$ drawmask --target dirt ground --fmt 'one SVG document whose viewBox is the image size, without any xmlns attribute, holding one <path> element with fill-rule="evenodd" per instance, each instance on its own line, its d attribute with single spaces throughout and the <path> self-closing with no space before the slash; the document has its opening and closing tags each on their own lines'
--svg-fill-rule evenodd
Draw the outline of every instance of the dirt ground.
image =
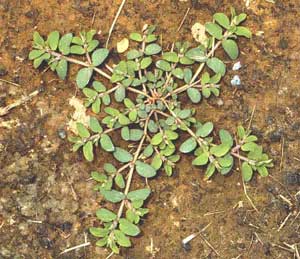
<svg viewBox="0 0 300 259">
<path fill-rule="evenodd" d="M 191 167 L 192 157 L 184 156 L 172 179 L 162 175 L 149 182 L 153 192 L 148 203 L 150 212 L 141 225 L 142 235 L 132 239 L 133 247 L 122 251 L 121 255 L 114 258 L 160 258 L 164 259 L 199 258 L 218 258 L 205 241 L 209 242 L 219 254 L 219 258 L 294 258 L 295 252 L 285 244 L 298 246 L 300 252 L 300 218 L 299 214 L 300 160 L 300 0 L 278 1 L 250 1 L 250 7 L 246 7 L 245 1 L 196 0 L 178 1 L 173 0 L 149 1 L 128 0 L 113 32 L 110 48 L 115 48 L 117 42 L 133 31 L 139 31 L 145 23 L 158 25 L 158 32 L 162 35 L 164 47 L 176 40 L 192 40 L 190 29 L 194 23 L 208 21 L 216 10 L 228 12 L 231 5 L 239 11 L 246 12 L 249 17 L 246 23 L 254 33 L 252 40 L 240 39 L 239 45 L 242 52 L 239 58 L 243 66 L 238 72 L 230 69 L 222 83 L 222 93 L 219 99 L 212 98 L 197 107 L 197 118 L 214 121 L 217 127 L 232 130 L 241 122 L 247 125 L 254 106 L 256 107 L 251 128 L 260 138 L 262 144 L 275 161 L 275 166 L 270 172 L 272 177 L 264 178 L 256 177 L 247 187 L 247 191 L 258 211 L 254 210 L 244 194 L 240 173 L 237 169 L 228 177 L 217 176 L 208 182 L 203 181 L 203 170 Z M 98 153 L 96 162 L 92 164 L 85 161 L 81 153 L 72 153 L 71 146 L 66 139 L 62 139 L 73 110 L 68 100 L 75 95 L 81 99 L 82 94 L 76 91 L 73 69 L 67 81 L 60 81 L 51 71 L 35 70 L 27 57 L 31 48 L 33 31 L 38 30 L 43 36 L 54 30 L 77 33 L 82 29 L 94 28 L 103 32 L 98 38 L 104 45 L 112 21 L 121 1 L 95 0 L 84 1 L 76 0 L 0 0 L 0 78 L 14 82 L 17 86 L 0 81 L 0 107 L 4 107 L 20 97 L 40 88 L 42 92 L 27 104 L 10 111 L 8 115 L 0 117 L 0 258 L 104 258 L 109 254 L 105 249 L 94 247 L 95 239 L 88 234 L 88 227 L 96 223 L 95 212 L 102 203 L 100 196 L 93 191 L 93 182 L 88 180 L 92 169 L 98 168 L 112 157 Z M 183 249 L 181 239 L 210 224 L 203 233 L 192 241 L 190 249 Z M 239 74 L 243 86 L 237 90 L 229 84 L 234 74 Z M 92 242 L 90 246 L 60 255 L 67 248 L 82 244 L 88 241 Z M 192 8 L 179 34 L 177 29 L 187 9 Z M 228 68 L 232 67 L 232 62 L 228 60 Z"/>
</svg>

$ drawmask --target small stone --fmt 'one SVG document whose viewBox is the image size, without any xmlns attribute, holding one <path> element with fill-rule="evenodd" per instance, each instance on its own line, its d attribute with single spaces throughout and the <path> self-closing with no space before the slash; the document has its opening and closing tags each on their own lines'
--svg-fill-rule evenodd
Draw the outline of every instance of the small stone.
<svg viewBox="0 0 300 259">
<path fill-rule="evenodd" d="M 241 81 L 239 76 L 237 75 L 236 75 L 232 78 L 231 83 L 231 85 L 237 87 L 241 86 Z"/>
<path fill-rule="evenodd" d="M 191 245 L 188 243 L 182 243 L 182 245 L 183 249 L 187 252 L 191 250 Z"/>
<path fill-rule="evenodd" d="M 266 119 L 266 123 L 269 125 L 271 125 L 275 123 L 274 117 L 270 116 L 269 115 Z"/>
<path fill-rule="evenodd" d="M 39 239 L 40 245 L 45 248 L 47 249 L 51 249 L 53 246 L 53 241 L 46 237 L 43 237 Z"/>
<path fill-rule="evenodd" d="M 236 62 L 233 66 L 232 70 L 235 71 L 239 70 L 242 66 L 240 61 Z"/>
<path fill-rule="evenodd" d="M 57 132 L 58 136 L 62 139 L 65 139 L 66 137 L 66 131 L 63 129 L 59 129 Z"/>
<path fill-rule="evenodd" d="M 279 47 L 282 49 L 287 49 L 288 47 L 288 41 L 286 39 L 282 38 L 281 38 L 279 42 Z"/>
<path fill-rule="evenodd" d="M 25 16 L 30 19 L 33 19 L 34 20 L 38 17 L 39 13 L 37 9 L 33 9 L 25 13 Z"/>
<path fill-rule="evenodd" d="M 218 106 L 223 106 L 224 104 L 223 100 L 219 98 L 218 98 L 216 103 L 217 103 Z"/>
<path fill-rule="evenodd" d="M 283 135 L 283 133 L 281 129 L 277 129 L 279 130 L 275 130 L 270 133 L 269 138 L 271 142 L 279 142 L 281 139 Z"/>
<path fill-rule="evenodd" d="M 6 74 L 8 73 L 6 68 L 1 62 L 0 64 L 0 76 L 3 76 L 8 75 Z"/>
<path fill-rule="evenodd" d="M 70 231 L 72 227 L 72 223 L 68 221 L 65 222 L 60 225 L 60 227 L 62 230 L 62 231 L 66 232 Z"/>
<path fill-rule="evenodd" d="M 290 172 L 286 174 L 284 178 L 286 178 L 283 180 L 287 183 L 285 184 L 292 185 L 300 185 L 300 172 Z"/>
</svg>

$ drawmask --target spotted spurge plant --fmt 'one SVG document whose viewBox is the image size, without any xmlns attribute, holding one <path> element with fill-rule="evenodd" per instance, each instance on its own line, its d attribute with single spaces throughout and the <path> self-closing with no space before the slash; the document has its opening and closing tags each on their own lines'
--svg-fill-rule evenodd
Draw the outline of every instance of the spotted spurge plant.
<svg viewBox="0 0 300 259">
<path fill-rule="evenodd" d="M 89 125 L 77 123 L 77 135 L 69 137 L 75 151 L 81 150 L 88 161 L 94 161 L 94 150 L 99 148 L 112 154 L 116 162 L 106 162 L 101 169 L 91 172 L 91 176 L 97 183 L 95 189 L 109 202 L 114 204 L 99 209 L 96 214 L 101 226 L 91 227 L 89 232 L 99 239 L 95 245 L 108 247 L 115 253 L 119 253 L 120 247 L 131 247 L 131 238 L 140 234 L 139 222 L 143 216 L 149 212 L 143 205 L 151 193 L 149 185 L 143 180 L 155 177 L 159 171 L 171 176 L 182 154 L 194 154 L 193 166 L 206 168 L 203 178 L 208 179 L 217 173 L 225 175 L 232 171 L 235 158 L 242 162 L 241 168 L 243 180 L 250 181 L 255 170 L 263 177 L 268 175 L 268 167 L 272 167 L 272 161 L 263 151 L 262 147 L 256 143 L 257 139 L 250 131 L 238 126 L 235 138 L 225 129 L 219 130 L 217 139 L 213 138 L 214 123 L 200 121 L 195 118 L 195 109 L 202 99 L 220 95 L 220 82 L 226 71 L 225 63 L 215 56 L 216 50 L 222 47 L 231 59 L 236 59 L 240 53 L 236 41 L 239 36 L 251 38 L 250 29 L 239 25 L 247 18 L 245 13 L 237 15 L 232 8 L 231 19 L 222 13 L 216 13 L 212 22 L 206 23 L 207 40 L 200 45 L 191 47 L 188 42 L 176 42 L 169 51 L 162 51 L 162 47 L 158 44 L 154 26 L 144 26 L 142 33 L 132 32 L 129 37 L 132 41 L 132 47 L 117 65 L 108 66 L 110 51 L 105 48 L 98 48 L 100 42 L 94 38 L 96 31 L 81 32 L 78 37 L 69 32 L 62 36 L 56 31 L 51 32 L 45 41 L 37 31 L 33 36 L 33 48 L 28 57 L 33 61 L 34 67 L 38 68 L 43 62 L 47 62 L 51 69 L 62 79 L 66 78 L 69 65 L 73 63 L 82 67 L 77 73 L 76 82 L 85 97 L 85 106 L 90 108 L 95 115 L 91 117 Z M 127 146 L 120 147 L 118 139 L 112 140 L 111 132 L 118 132 L 122 139 L 128 142 Z M 187 95 L 195 108 L 187 108 L 179 100 L 181 95 Z M 146 183 L 144 188 L 134 189 L 132 185 L 133 178 Z M 181 145 L 176 150 L 176 143 Z M 98 81 L 100 75 L 104 80 Z"/>
</svg>

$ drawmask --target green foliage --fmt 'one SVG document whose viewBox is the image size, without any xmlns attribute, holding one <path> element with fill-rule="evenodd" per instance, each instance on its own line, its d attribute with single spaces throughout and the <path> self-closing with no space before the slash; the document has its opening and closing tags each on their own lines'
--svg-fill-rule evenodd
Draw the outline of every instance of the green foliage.
<svg viewBox="0 0 300 259">
<path fill-rule="evenodd" d="M 226 71 L 226 63 L 214 55 L 217 48 L 222 47 L 230 59 L 236 59 L 239 54 L 237 42 L 238 36 L 251 37 L 250 30 L 240 25 L 246 18 L 245 14 L 236 15 L 233 9 L 231 19 L 223 13 L 215 13 L 213 22 L 206 23 L 205 27 L 208 37 L 208 45 L 192 46 L 187 42 L 176 42 L 172 51 L 163 52 L 162 47 L 158 44 L 154 26 L 145 27 L 142 33 L 134 32 L 129 35 L 132 45 L 120 62 L 107 70 L 104 65 L 110 57 L 110 51 L 105 48 L 98 48 L 99 42 L 95 37 L 97 31 L 80 32 L 79 36 L 74 36 L 71 32 L 61 36 L 57 31 L 50 32 L 46 40 L 36 31 L 33 36 L 33 50 L 28 54 L 36 69 L 44 62 L 64 80 L 67 76 L 70 62 L 81 66 L 76 75 L 76 84 L 82 91 L 85 106 L 94 113 L 88 125 L 77 123 L 77 135 L 69 137 L 75 151 L 82 150 L 85 159 L 92 162 L 95 158 L 95 150 L 100 149 L 111 154 L 110 158 L 116 160 L 104 164 L 102 170 L 90 172 L 92 179 L 96 182 L 95 189 L 106 201 L 116 204 L 112 207 L 99 209 L 96 213 L 102 227 L 90 227 L 90 233 L 99 239 L 95 245 L 108 247 L 115 253 L 119 253 L 121 247 L 131 247 L 131 238 L 140 234 L 138 224 L 143 216 L 148 213 L 148 209 L 143 207 L 151 193 L 151 189 L 140 187 L 146 181 L 141 181 L 137 189 L 132 189 L 132 178 L 143 179 L 153 178 L 161 171 L 170 177 L 174 172 L 183 152 L 194 156 L 192 164 L 197 168 L 205 166 L 204 180 L 210 179 L 216 172 L 226 176 L 235 166 L 235 158 L 241 160 L 242 164 L 241 168 L 243 181 L 250 181 L 256 171 L 262 177 L 268 176 L 268 168 L 274 165 L 257 141 L 257 137 L 239 125 L 236 139 L 227 130 L 221 129 L 217 134 L 213 134 L 214 126 L 212 122 L 202 122 L 194 117 L 195 108 L 187 108 L 180 101 L 179 95 L 186 95 L 192 104 L 198 104 L 205 99 L 220 95 L 220 82 Z M 70 58 L 69 55 L 79 55 L 85 57 L 85 61 Z M 102 82 L 96 80 L 95 75 L 107 78 Z M 111 106 L 112 99 L 119 104 Z M 179 140 L 180 133 L 186 137 Z M 111 210 L 118 206 L 118 211 Z M 194 70 L 194 64 L 199 68 Z M 124 140 L 129 144 L 123 144 Z"/>
</svg>

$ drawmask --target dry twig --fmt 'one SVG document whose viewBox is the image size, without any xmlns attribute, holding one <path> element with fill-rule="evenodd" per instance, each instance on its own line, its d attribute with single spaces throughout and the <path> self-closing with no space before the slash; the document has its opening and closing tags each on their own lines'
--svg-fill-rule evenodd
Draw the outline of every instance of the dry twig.
<svg viewBox="0 0 300 259">
<path fill-rule="evenodd" d="M 0 116 L 4 116 L 4 115 L 8 114 L 9 111 L 14 108 L 26 102 L 32 98 L 33 97 L 40 93 L 40 90 L 35 90 L 35 91 L 31 93 L 27 96 L 21 98 L 11 104 L 10 104 L 3 108 L 0 108 Z"/>
<path fill-rule="evenodd" d="M 127 0 L 123 0 L 118 10 L 116 15 L 110 28 L 108 37 L 106 43 L 106 49 L 108 46 L 108 44 L 113 30 L 119 16 L 121 12 L 126 1 Z"/>
</svg>

